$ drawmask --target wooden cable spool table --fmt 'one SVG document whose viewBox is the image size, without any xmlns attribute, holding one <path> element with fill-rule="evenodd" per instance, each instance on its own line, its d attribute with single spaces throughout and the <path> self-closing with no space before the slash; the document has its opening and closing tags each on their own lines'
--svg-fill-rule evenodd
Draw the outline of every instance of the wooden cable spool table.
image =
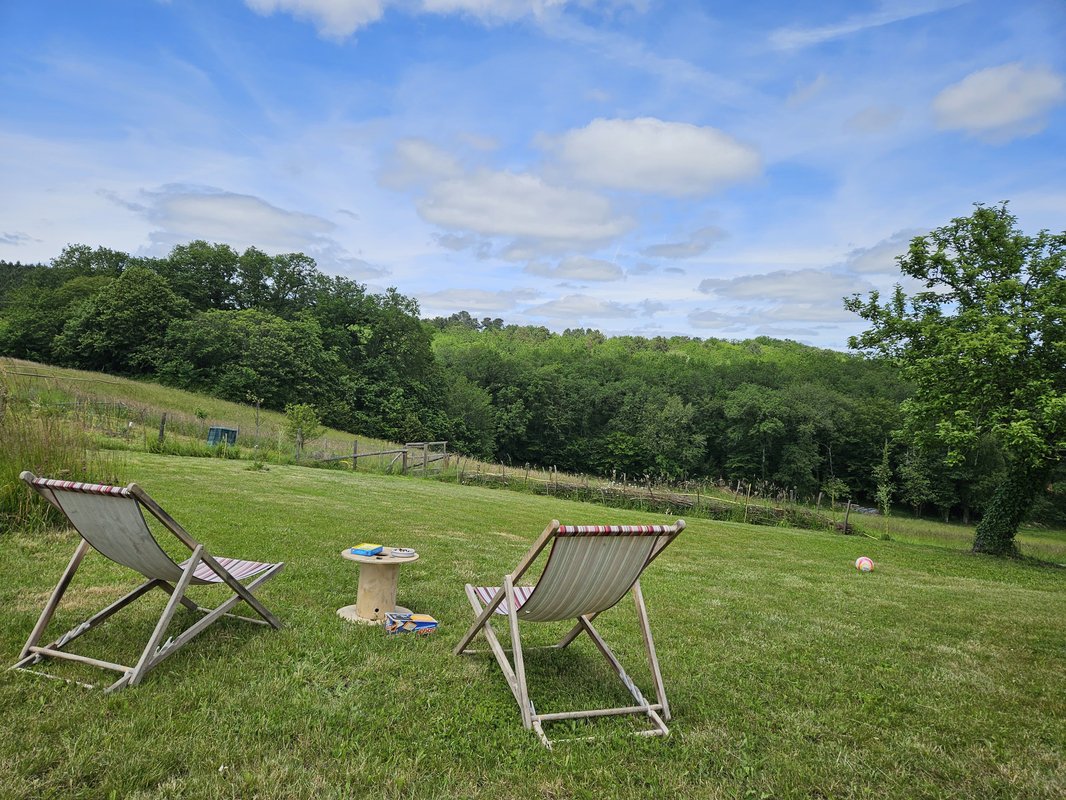
<svg viewBox="0 0 1066 800">
<path fill-rule="evenodd" d="M 356 603 L 338 609 L 337 614 L 346 620 L 366 624 L 384 624 L 385 614 L 389 612 L 411 613 L 409 609 L 396 605 L 396 596 L 400 566 L 418 560 L 419 556 L 397 557 L 392 555 L 392 548 L 386 547 L 378 555 L 368 556 L 352 553 L 350 548 L 346 548 L 340 552 L 345 559 L 356 562 L 360 565 Z"/>
</svg>

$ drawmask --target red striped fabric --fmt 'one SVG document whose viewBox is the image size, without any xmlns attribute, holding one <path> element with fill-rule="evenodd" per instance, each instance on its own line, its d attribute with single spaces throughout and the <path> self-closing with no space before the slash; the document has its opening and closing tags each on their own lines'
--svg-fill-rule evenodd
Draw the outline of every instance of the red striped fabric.
<svg viewBox="0 0 1066 800">
<path fill-rule="evenodd" d="M 674 532 L 673 526 L 655 525 L 627 526 L 581 526 L 566 525 L 558 527 L 557 536 L 605 536 L 609 535 L 628 536 L 661 535 Z"/>
<path fill-rule="evenodd" d="M 516 612 L 526 602 L 533 591 L 534 587 L 518 586 L 513 587 L 516 601 Z M 475 587 L 475 591 L 483 604 L 487 606 L 494 598 L 500 587 Z M 496 609 L 494 613 L 504 615 L 508 614 L 508 605 L 505 598 Z"/>
<path fill-rule="evenodd" d="M 47 488 L 53 490 L 73 491 L 82 493 L 129 497 L 131 496 L 129 490 L 123 487 L 118 487 L 100 484 L 96 484 L 41 478 L 37 478 L 32 481 L 33 485 Z"/>
<path fill-rule="evenodd" d="M 276 565 L 275 564 L 242 560 L 232 558 L 216 557 L 216 561 L 235 578 L 240 581 L 260 573 Z M 223 580 L 207 563 L 201 562 L 197 567 L 194 573 L 194 578 L 202 582 L 219 583 Z M 179 565 L 183 570 L 190 560 L 187 560 Z"/>
</svg>

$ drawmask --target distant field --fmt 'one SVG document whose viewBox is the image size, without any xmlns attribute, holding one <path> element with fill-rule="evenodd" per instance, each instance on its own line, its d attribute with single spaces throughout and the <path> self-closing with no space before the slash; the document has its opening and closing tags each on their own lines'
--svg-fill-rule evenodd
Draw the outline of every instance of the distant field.
<svg viewBox="0 0 1066 800">
<path fill-rule="evenodd" d="M 261 593 L 288 625 L 278 633 L 224 620 L 151 673 L 142 686 L 111 696 L 8 671 L 0 679 L 5 724 L 0 732 L 0 797 L 650 798 L 1061 798 L 1066 792 L 1066 569 L 902 542 L 696 519 L 642 581 L 674 717 L 668 740 L 630 738 L 626 720 L 599 720 L 593 728 L 608 738 L 546 750 L 521 725 L 517 709 L 491 656 L 455 657 L 450 651 L 472 617 L 461 587 L 466 580 L 500 580 L 551 517 L 574 523 L 648 521 L 650 516 L 536 496 L 423 480 L 279 466 L 255 473 L 243 462 L 165 457 L 129 452 L 122 467 L 209 547 L 225 555 L 288 561 L 288 568 Z M 354 601 L 357 572 L 338 551 L 366 538 L 417 548 L 422 558 L 401 571 L 399 600 L 441 620 L 434 637 L 397 639 L 339 620 L 334 609 Z M 12 662 L 75 544 L 72 533 L 31 536 L 15 532 L 0 550 L 0 653 Z M 539 710 L 625 702 L 589 641 L 580 641 L 569 651 L 530 653 L 526 666 Z M 157 616 L 161 598 L 119 616 L 85 638 L 81 652 L 117 660 L 134 658 Z M 96 555 L 88 557 L 56 626 L 72 622 L 134 583 L 118 568 Z M 648 683 L 630 601 L 602 616 L 602 629 L 638 682 Z M 531 643 L 547 643 L 567 628 L 563 624 L 525 627 Z M 857 555 L 870 555 L 879 567 L 865 576 L 851 566 Z M 54 670 L 85 677 L 78 665 L 57 665 Z"/>
</svg>

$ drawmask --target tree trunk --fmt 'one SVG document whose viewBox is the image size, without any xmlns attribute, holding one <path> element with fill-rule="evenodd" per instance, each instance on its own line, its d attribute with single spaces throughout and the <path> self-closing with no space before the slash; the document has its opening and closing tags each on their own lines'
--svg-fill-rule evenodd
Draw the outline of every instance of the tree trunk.
<svg viewBox="0 0 1066 800">
<path fill-rule="evenodd" d="M 1019 526 L 1043 480 L 1043 473 L 1025 466 L 1015 465 L 997 488 L 976 529 L 972 552 L 1003 556 L 1015 556 L 1019 555 L 1014 539 Z"/>
</svg>

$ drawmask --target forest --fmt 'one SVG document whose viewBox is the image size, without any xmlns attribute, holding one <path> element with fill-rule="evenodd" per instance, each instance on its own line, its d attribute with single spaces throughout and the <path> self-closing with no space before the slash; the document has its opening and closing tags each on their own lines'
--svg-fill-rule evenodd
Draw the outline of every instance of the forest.
<svg viewBox="0 0 1066 800">
<path fill-rule="evenodd" d="M 934 448 L 919 449 L 900 435 L 900 404 L 912 393 L 890 361 L 766 338 L 738 341 L 676 337 L 607 337 L 589 328 L 554 333 L 543 327 L 509 325 L 498 319 L 476 319 L 464 311 L 447 318 L 421 319 L 417 302 L 393 289 L 377 295 L 349 278 L 326 275 L 304 254 L 269 255 L 253 247 L 239 253 L 228 245 L 194 241 L 160 258 L 139 257 L 101 247 L 71 245 L 48 264 L 0 263 L 0 355 L 159 381 L 167 385 L 279 410 L 296 403 L 312 403 L 324 423 L 343 430 L 398 441 L 444 439 L 459 453 L 509 464 L 528 464 L 574 472 L 657 481 L 740 481 L 800 500 L 826 495 L 968 520 L 979 513 L 1003 469 L 1003 454 L 991 438 L 971 448 L 965 460 L 948 468 Z M 1040 499 L 1033 512 L 1043 518 L 1058 517 L 1049 495 Z"/>
</svg>

